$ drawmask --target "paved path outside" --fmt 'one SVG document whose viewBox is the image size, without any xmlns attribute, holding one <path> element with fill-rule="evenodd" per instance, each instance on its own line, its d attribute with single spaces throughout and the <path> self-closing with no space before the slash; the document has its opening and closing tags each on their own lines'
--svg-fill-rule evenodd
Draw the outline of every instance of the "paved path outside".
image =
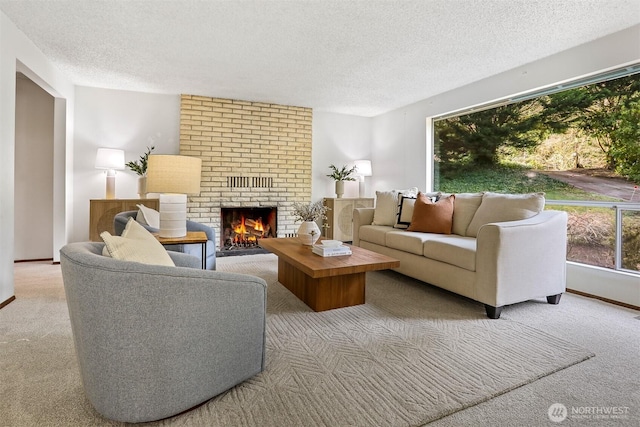
<svg viewBox="0 0 640 427">
<path fill-rule="evenodd" d="M 602 170 L 584 169 L 574 169 L 563 171 L 538 171 L 538 172 L 567 183 L 583 190 L 628 201 L 640 203 L 640 190 L 639 185 L 623 178 L 612 176 L 608 173 Z"/>
</svg>

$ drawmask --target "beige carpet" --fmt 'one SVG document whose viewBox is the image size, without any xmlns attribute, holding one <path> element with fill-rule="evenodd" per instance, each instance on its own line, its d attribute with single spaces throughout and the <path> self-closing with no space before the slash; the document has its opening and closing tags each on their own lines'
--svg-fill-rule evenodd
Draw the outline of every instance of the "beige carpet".
<svg viewBox="0 0 640 427">
<path fill-rule="evenodd" d="M 487 400 L 594 356 L 588 350 L 507 318 L 496 320 L 485 319 L 483 306 L 391 272 L 369 273 L 367 279 L 367 303 L 360 306 L 318 313 L 313 312 L 277 283 L 277 260 L 272 254 L 219 259 L 219 269 L 254 274 L 268 281 L 267 367 L 263 373 L 191 411 L 153 425 L 238 426 L 418 426 Z M 60 295 L 59 267 L 50 267 L 52 285 L 45 287 L 43 296 L 28 293 L 0 311 L 0 357 L 3 367 L 0 377 L 0 393 L 17 398 L 0 400 L 0 412 L 9 425 L 111 425 L 97 415 L 86 402 L 79 381 L 64 299 Z"/>
</svg>

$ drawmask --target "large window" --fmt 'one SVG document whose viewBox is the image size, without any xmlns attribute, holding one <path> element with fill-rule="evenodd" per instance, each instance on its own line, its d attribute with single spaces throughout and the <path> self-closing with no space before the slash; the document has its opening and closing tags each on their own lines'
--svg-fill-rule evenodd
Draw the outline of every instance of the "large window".
<svg viewBox="0 0 640 427">
<path fill-rule="evenodd" d="M 569 214 L 568 244 L 567 260 L 634 272 L 640 272 L 640 192 L 636 184 L 640 182 L 640 64 L 597 77 L 587 81 L 580 81 L 492 106 L 487 106 L 434 120 L 434 189 L 446 192 L 466 192 L 489 191 L 516 193 L 545 191 L 548 208 L 566 210 Z"/>
</svg>

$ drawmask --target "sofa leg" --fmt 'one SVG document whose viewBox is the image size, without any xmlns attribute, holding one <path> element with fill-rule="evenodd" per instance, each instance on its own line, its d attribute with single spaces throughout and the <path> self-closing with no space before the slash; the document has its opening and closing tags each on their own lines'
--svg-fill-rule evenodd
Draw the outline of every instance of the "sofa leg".
<svg viewBox="0 0 640 427">
<path fill-rule="evenodd" d="M 485 307 L 487 315 L 490 319 L 498 319 L 500 316 L 503 307 L 502 306 L 498 307 L 495 307 L 485 304 Z"/>
<path fill-rule="evenodd" d="M 553 304 L 555 305 L 559 304 L 560 300 L 562 294 L 557 294 L 555 295 L 547 296 L 547 301 L 549 304 Z"/>
</svg>

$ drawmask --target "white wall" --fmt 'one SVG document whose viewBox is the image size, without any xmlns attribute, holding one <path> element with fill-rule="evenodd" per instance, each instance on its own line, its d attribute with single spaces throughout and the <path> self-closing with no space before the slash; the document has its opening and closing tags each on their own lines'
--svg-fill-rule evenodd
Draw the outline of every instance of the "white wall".
<svg viewBox="0 0 640 427">
<path fill-rule="evenodd" d="M 15 260 L 47 259 L 53 258 L 53 162 L 54 100 L 52 96 L 22 74 L 18 74 L 16 92 L 15 170 L 15 220 L 14 225 L 15 235 Z"/>
<path fill-rule="evenodd" d="M 312 200 L 315 201 L 325 197 L 335 197 L 335 181 L 325 175 L 332 173 L 328 166 L 332 164 L 339 168 L 344 165 L 353 164 L 353 161 L 363 159 L 371 159 L 371 119 L 355 116 L 313 111 L 312 146 Z M 345 185 L 345 192 L 343 197 L 359 197 L 359 183 L 355 181 L 347 181 Z M 370 184 L 372 177 L 366 177 L 365 181 L 367 192 L 365 196 L 370 197 L 374 194 Z M 373 165 L 373 174 L 376 174 L 376 165 Z"/>
<path fill-rule="evenodd" d="M 54 107 L 53 188 L 54 209 L 53 220 L 54 225 L 52 245 L 54 260 L 59 260 L 59 250 L 68 237 L 66 233 L 72 220 L 70 205 L 70 199 L 73 189 L 70 181 L 73 159 L 70 154 L 73 146 L 73 87 L 32 42 L 24 36 L 7 17 L 0 11 L 0 201 L 0 278 L 0 304 L 13 296 L 14 292 L 13 270 L 14 256 L 14 225 L 15 221 L 14 180 L 15 166 L 16 72 L 20 71 L 45 90 L 55 98 Z"/>
<path fill-rule="evenodd" d="M 74 203 L 73 207 L 75 218 L 71 241 L 85 241 L 89 239 L 89 204 L 91 199 L 101 199 L 105 197 L 105 172 L 94 168 L 96 152 L 99 147 L 125 149 L 125 162 L 139 160 L 140 156 L 146 152 L 148 146 L 155 146 L 154 154 L 179 154 L 180 96 L 143 93 L 84 87 L 76 87 L 75 148 L 74 152 L 75 164 L 73 176 L 74 182 Z M 116 198 L 137 198 L 137 175 L 128 168 L 116 174 Z"/>
<path fill-rule="evenodd" d="M 165 95 L 82 87 L 77 87 L 75 96 L 76 108 L 75 125 L 74 202 L 73 209 L 75 218 L 71 241 L 87 241 L 89 233 L 89 200 L 104 198 L 105 184 L 104 172 L 94 169 L 96 148 L 103 147 L 125 149 L 125 161 L 136 160 L 146 151 L 146 146 L 156 145 L 155 154 L 176 154 L 179 150 L 180 95 Z M 333 180 L 327 177 L 330 164 L 341 165 L 360 159 L 370 159 L 371 118 L 328 113 L 314 112 L 313 120 L 312 177 L 312 200 L 335 196 Z M 137 198 L 137 175 L 127 169 L 116 174 L 116 198 Z M 358 182 L 347 182 L 344 197 L 358 197 Z M 370 178 L 366 178 L 369 197 L 373 195 Z"/>
</svg>

